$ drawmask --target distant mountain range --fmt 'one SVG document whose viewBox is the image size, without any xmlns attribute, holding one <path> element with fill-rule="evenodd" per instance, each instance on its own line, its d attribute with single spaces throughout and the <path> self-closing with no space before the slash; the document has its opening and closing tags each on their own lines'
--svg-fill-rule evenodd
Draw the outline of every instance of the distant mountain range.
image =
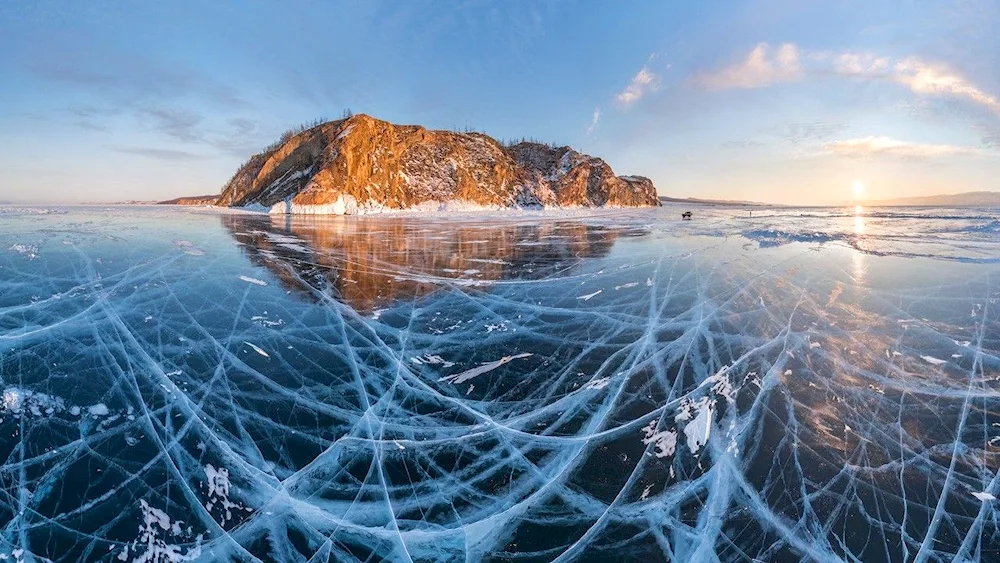
<svg viewBox="0 0 1000 563">
<path fill-rule="evenodd" d="M 1000 192 L 988 191 L 978 191 L 953 194 L 945 194 L 929 196 L 863 201 L 863 205 L 872 207 L 887 206 L 917 206 L 940 207 L 1000 207 Z M 690 198 L 676 198 L 660 196 L 660 201 L 664 203 L 679 203 L 736 206 L 751 206 L 784 207 L 790 205 L 738 200 L 721 200 Z M 817 207 L 855 206 L 858 202 L 844 202 L 840 204 L 822 205 Z"/>
<path fill-rule="evenodd" d="M 870 206 L 952 206 L 956 207 L 969 206 L 991 206 L 1000 207 L 1000 192 L 986 191 L 978 191 L 953 194 L 948 194 L 920 197 L 899 198 L 884 200 L 866 201 L 863 205 Z"/>
<path fill-rule="evenodd" d="M 782 206 L 782 204 L 775 204 L 760 202 L 737 200 L 721 200 L 694 198 L 675 198 L 664 196 L 659 196 L 659 200 L 663 203 L 679 203 L 698 204 L 717 205 L 740 206 L 765 206 L 767 207 Z"/>
</svg>

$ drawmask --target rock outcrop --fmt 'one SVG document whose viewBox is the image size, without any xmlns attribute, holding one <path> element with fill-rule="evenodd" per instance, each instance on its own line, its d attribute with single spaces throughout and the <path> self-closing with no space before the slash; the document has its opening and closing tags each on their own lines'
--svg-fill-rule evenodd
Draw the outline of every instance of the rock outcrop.
<svg viewBox="0 0 1000 563">
<path fill-rule="evenodd" d="M 396 125 L 361 114 L 325 123 L 288 136 L 265 151 L 250 158 L 227 183 L 215 204 L 223 206 L 261 206 L 277 213 L 355 213 L 385 209 L 402 209 L 446 203 L 459 203 L 485 207 L 612 206 L 659 206 L 655 189 L 649 179 L 636 176 L 616 176 L 605 161 L 579 153 L 568 147 L 554 147 L 526 141 L 506 147 L 485 134 L 427 130 L 423 127 Z"/>
<path fill-rule="evenodd" d="M 158 205 L 188 205 L 192 206 L 203 205 L 214 205 L 220 197 L 218 195 L 212 194 L 213 195 L 191 196 L 182 197 L 164 201 L 157 202 Z"/>
</svg>

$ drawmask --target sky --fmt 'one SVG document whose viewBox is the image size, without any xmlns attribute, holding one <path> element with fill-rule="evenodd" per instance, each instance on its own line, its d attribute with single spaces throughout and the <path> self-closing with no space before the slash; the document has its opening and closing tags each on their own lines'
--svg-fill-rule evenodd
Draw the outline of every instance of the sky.
<svg viewBox="0 0 1000 563">
<path fill-rule="evenodd" d="M 1000 189 L 1000 3 L 996 0 L 822 0 L 765 0 L 744 2 L 468 1 L 101 2 L 0 0 L 0 201 L 37 203 L 160 199 L 218 192 L 238 166 L 291 127 L 320 118 L 338 119 L 346 109 L 390 121 L 439 129 L 472 128 L 500 139 L 536 138 L 604 158 L 618 173 L 650 176 L 661 195 L 814 204 Z"/>
</svg>

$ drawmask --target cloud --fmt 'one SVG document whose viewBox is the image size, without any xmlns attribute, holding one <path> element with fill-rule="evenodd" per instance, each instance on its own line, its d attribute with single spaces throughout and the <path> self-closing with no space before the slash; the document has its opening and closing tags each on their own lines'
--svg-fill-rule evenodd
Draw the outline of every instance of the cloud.
<svg viewBox="0 0 1000 563">
<path fill-rule="evenodd" d="M 260 130 L 259 123 L 255 120 L 244 118 L 231 118 L 226 121 L 227 128 L 206 133 L 204 142 L 209 145 L 228 154 L 245 158 L 249 155 L 260 150 L 265 138 Z"/>
<path fill-rule="evenodd" d="M 761 142 L 747 139 L 748 140 L 732 140 L 726 141 L 721 144 L 722 147 L 728 149 L 746 149 L 760 147 L 765 144 Z"/>
<path fill-rule="evenodd" d="M 601 112 L 600 108 L 595 108 L 593 113 L 591 122 L 586 131 L 586 135 L 590 136 L 597 127 L 601 116 Z"/>
<path fill-rule="evenodd" d="M 981 89 L 944 64 L 928 62 L 916 57 L 894 59 L 869 53 L 847 52 L 803 51 L 794 44 L 786 43 L 775 49 L 766 43 L 759 43 L 739 63 L 711 72 L 696 74 L 691 79 L 692 83 L 708 90 L 760 88 L 774 84 L 797 81 L 809 75 L 855 77 L 884 80 L 902 85 L 917 95 L 959 98 L 988 109 L 1000 116 L 1000 98 Z"/>
<path fill-rule="evenodd" d="M 213 148 L 231 155 L 244 157 L 258 150 L 264 143 L 258 122 L 247 118 L 237 117 L 226 119 L 224 123 L 206 124 L 203 116 L 187 109 L 172 107 L 150 107 L 134 107 L 131 112 L 139 122 L 151 130 L 159 132 L 170 139 L 189 145 L 199 145 Z M 70 111 L 76 115 L 102 115 L 99 109 L 90 108 L 84 109 L 77 108 Z M 97 130 L 98 125 L 94 125 L 93 120 L 84 119 L 74 122 L 78 127 Z M 167 158 L 182 159 L 167 155 L 158 155 L 159 158 Z M 145 156 L 156 156 L 151 153 Z"/>
<path fill-rule="evenodd" d="M 168 108 L 150 107 L 141 109 L 137 112 L 141 120 L 151 123 L 153 129 L 160 131 L 173 138 L 183 142 L 200 142 L 204 140 L 204 134 L 196 128 L 202 120 L 201 116 L 187 110 Z"/>
<path fill-rule="evenodd" d="M 1000 148 L 1000 127 L 987 125 L 983 124 L 978 127 L 981 133 L 981 142 L 984 146 L 994 148 Z"/>
<path fill-rule="evenodd" d="M 205 156 L 192 153 L 186 151 L 140 147 L 109 147 L 113 150 L 117 152 L 136 155 L 163 160 L 174 161 L 200 160 L 206 158 Z"/>
<path fill-rule="evenodd" d="M 247 106 L 247 102 L 238 95 L 236 89 L 209 76 L 189 68 L 170 65 L 164 62 L 142 57 L 136 54 L 102 50 L 92 45 L 75 45 L 71 50 L 67 47 L 44 49 L 34 53 L 22 62 L 28 71 L 43 79 L 60 83 L 67 87 L 82 91 L 96 92 L 112 106 L 126 106 L 139 104 L 153 100 L 170 100 L 182 97 L 196 97 L 218 106 L 227 108 Z"/>
<path fill-rule="evenodd" d="M 90 131 L 107 131 L 110 129 L 106 126 L 94 123 L 88 120 L 78 120 L 71 123 L 75 126 L 83 130 Z"/>
<path fill-rule="evenodd" d="M 896 63 L 892 76 L 893 80 L 906 86 L 915 93 L 963 98 L 988 109 L 1000 116 L 1000 99 L 983 91 L 943 65 L 932 65 L 915 58 L 908 58 Z"/>
<path fill-rule="evenodd" d="M 639 100 L 646 94 L 651 91 L 656 91 L 658 87 L 658 78 L 655 74 L 651 72 L 648 66 L 644 66 L 632 79 L 626 88 L 615 97 L 616 103 L 623 108 L 627 108 Z"/>
<path fill-rule="evenodd" d="M 256 130 L 258 125 L 256 121 L 245 118 L 232 118 L 227 120 L 227 124 L 233 128 L 233 135 L 238 136 L 242 136 L 250 134 Z"/>
<path fill-rule="evenodd" d="M 818 121 L 814 122 L 801 122 L 788 124 L 782 134 L 783 137 L 795 145 L 827 139 L 843 131 L 847 128 L 846 124 L 839 122 L 829 122 Z"/>
<path fill-rule="evenodd" d="M 257 122 L 233 115 L 250 106 L 232 85 L 197 70 L 142 56 L 136 53 L 107 50 L 91 44 L 44 46 L 21 61 L 26 71 L 65 90 L 83 95 L 78 97 L 91 100 L 86 104 L 75 104 L 66 108 L 71 124 L 81 129 L 95 131 L 120 126 L 125 121 L 118 118 L 112 126 L 110 119 L 121 117 L 134 119 L 141 127 L 161 134 L 166 141 L 198 146 L 192 150 L 209 147 L 231 154 L 246 155 L 267 142 L 266 135 L 257 128 Z M 189 156 L 142 149 L 145 156 L 178 160 Z"/>
<path fill-rule="evenodd" d="M 811 56 L 815 61 L 832 61 L 834 73 L 849 76 L 870 76 L 887 75 L 892 63 L 891 59 L 887 57 L 878 57 L 874 55 L 865 53 L 843 53 L 839 54 L 817 53 Z"/>
<path fill-rule="evenodd" d="M 884 156 L 908 159 L 925 159 L 952 156 L 973 156 L 985 154 L 978 148 L 941 144 L 925 144 L 902 141 L 883 136 L 870 136 L 862 138 L 831 142 L 824 146 L 824 153 L 847 158 L 863 158 Z"/>
<path fill-rule="evenodd" d="M 766 43 L 758 43 L 742 61 L 715 72 L 696 75 L 693 79 L 695 83 L 712 90 L 737 88 L 757 88 L 780 82 L 790 82 L 800 79 L 803 73 L 800 62 L 800 54 L 797 46 L 789 43 L 781 45 L 778 49 L 774 49 Z"/>
</svg>

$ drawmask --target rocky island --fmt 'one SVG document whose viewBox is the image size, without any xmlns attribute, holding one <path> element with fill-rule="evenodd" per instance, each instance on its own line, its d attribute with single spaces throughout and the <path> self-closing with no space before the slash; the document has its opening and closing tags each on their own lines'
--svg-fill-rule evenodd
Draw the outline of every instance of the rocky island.
<svg viewBox="0 0 1000 563">
<path fill-rule="evenodd" d="M 428 130 L 422 126 L 396 125 L 360 113 L 343 119 L 322 123 L 286 136 L 243 164 L 228 182 L 213 203 L 218 206 L 250 208 L 273 213 L 330 214 L 350 214 L 409 209 L 438 209 L 448 205 L 462 208 L 635 207 L 660 205 L 651 180 L 640 176 L 617 176 L 603 159 L 582 154 L 569 147 L 556 147 L 534 142 L 521 142 L 505 146 L 486 134 Z M 166 203 L 204 203 L 204 198 L 179 198 Z"/>
</svg>

